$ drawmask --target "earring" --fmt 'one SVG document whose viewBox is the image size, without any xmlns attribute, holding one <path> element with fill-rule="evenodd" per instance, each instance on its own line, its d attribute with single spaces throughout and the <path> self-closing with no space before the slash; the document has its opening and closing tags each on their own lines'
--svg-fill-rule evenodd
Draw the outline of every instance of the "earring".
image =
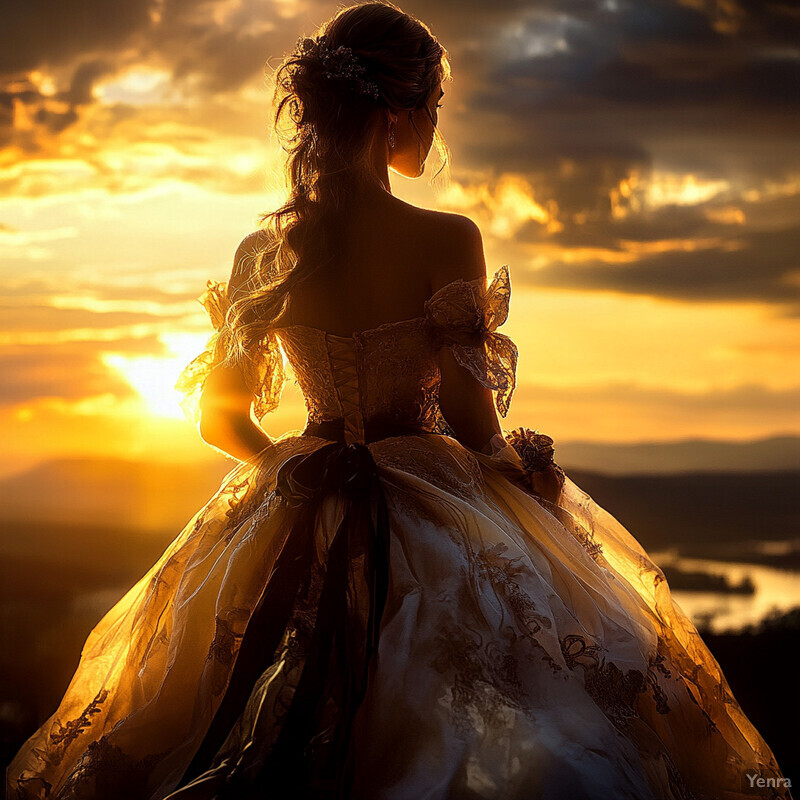
<svg viewBox="0 0 800 800">
<path fill-rule="evenodd" d="M 388 141 L 390 149 L 393 149 L 395 146 L 395 141 L 394 128 L 392 125 L 389 130 L 389 136 Z"/>
</svg>

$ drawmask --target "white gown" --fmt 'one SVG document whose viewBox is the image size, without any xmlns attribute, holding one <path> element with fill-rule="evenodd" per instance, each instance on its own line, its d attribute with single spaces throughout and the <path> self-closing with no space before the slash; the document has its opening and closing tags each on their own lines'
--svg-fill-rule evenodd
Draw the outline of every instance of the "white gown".
<svg viewBox="0 0 800 800">
<path fill-rule="evenodd" d="M 282 349 L 305 395 L 310 423 L 303 434 L 289 433 L 253 462 L 237 465 L 151 569 L 100 621 L 87 640 L 77 671 L 56 713 L 26 742 L 7 772 L 10 798 L 105 798 L 145 800 L 236 797 L 344 797 L 359 800 L 652 800 L 790 798 L 773 753 L 742 711 L 696 628 L 673 601 L 664 574 L 627 530 L 568 478 L 557 506 L 526 489 L 519 459 L 510 448 L 493 457 L 472 451 L 447 434 L 437 400 L 439 347 L 449 347 L 457 360 L 496 393 L 497 408 L 504 416 L 515 384 L 516 347 L 497 329 L 506 319 L 510 294 L 508 270 L 502 266 L 490 282 L 455 280 L 428 299 L 423 316 L 340 337 L 301 324 L 279 328 L 265 342 L 257 370 L 257 415 L 276 408 L 284 379 Z M 184 386 L 198 393 L 215 360 L 214 339 L 184 375 Z M 211 282 L 203 300 L 217 328 L 228 304 L 225 285 Z M 756 773 L 772 786 L 749 788 Z"/>
</svg>

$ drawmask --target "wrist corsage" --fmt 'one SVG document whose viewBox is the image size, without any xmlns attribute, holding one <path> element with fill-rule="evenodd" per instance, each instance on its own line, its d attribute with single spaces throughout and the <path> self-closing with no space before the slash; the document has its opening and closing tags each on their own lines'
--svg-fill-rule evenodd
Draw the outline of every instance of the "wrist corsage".
<svg viewBox="0 0 800 800">
<path fill-rule="evenodd" d="M 552 473 L 562 488 L 565 482 L 565 474 L 562 468 L 554 462 L 554 450 L 552 438 L 535 430 L 521 427 L 513 430 L 505 436 L 505 440 L 516 452 L 519 456 L 525 471 L 529 473 L 534 480 L 538 478 L 539 474 Z"/>
</svg>

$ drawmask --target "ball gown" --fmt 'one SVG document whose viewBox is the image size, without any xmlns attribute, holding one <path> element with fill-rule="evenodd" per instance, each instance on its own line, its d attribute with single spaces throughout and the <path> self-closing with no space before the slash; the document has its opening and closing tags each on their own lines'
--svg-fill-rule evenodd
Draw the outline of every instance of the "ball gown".
<svg viewBox="0 0 800 800">
<path fill-rule="evenodd" d="M 454 280 L 427 299 L 423 315 L 341 337 L 311 326 L 291 325 L 270 330 L 248 376 L 258 418 L 277 407 L 290 366 L 307 402 L 306 429 L 288 432 L 257 457 L 237 465 L 151 568 L 100 621 L 87 638 L 76 673 L 55 713 L 24 745 L 7 771 L 9 798 L 179 800 L 222 798 L 352 798 L 356 800 L 653 800 L 791 798 L 773 752 L 739 706 L 715 658 L 671 594 L 663 573 L 629 531 L 567 476 L 561 497 L 553 503 L 531 490 L 520 458 L 510 446 L 488 455 L 463 446 L 452 434 L 438 405 L 441 347 L 493 393 L 500 416 L 506 415 L 515 383 L 517 348 L 499 330 L 509 312 L 510 278 L 504 265 L 489 280 Z M 225 283 L 210 282 L 202 299 L 216 330 L 206 350 L 186 368 L 181 382 L 191 405 L 215 365 L 216 341 L 230 302 Z"/>
</svg>

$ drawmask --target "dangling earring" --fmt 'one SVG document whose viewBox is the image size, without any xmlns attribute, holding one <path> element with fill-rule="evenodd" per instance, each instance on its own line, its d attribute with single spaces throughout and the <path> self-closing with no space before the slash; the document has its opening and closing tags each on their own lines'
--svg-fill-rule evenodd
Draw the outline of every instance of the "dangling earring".
<svg viewBox="0 0 800 800">
<path fill-rule="evenodd" d="M 389 135 L 388 140 L 389 148 L 392 149 L 395 147 L 395 142 L 394 127 L 390 125 L 389 131 Z"/>
</svg>

